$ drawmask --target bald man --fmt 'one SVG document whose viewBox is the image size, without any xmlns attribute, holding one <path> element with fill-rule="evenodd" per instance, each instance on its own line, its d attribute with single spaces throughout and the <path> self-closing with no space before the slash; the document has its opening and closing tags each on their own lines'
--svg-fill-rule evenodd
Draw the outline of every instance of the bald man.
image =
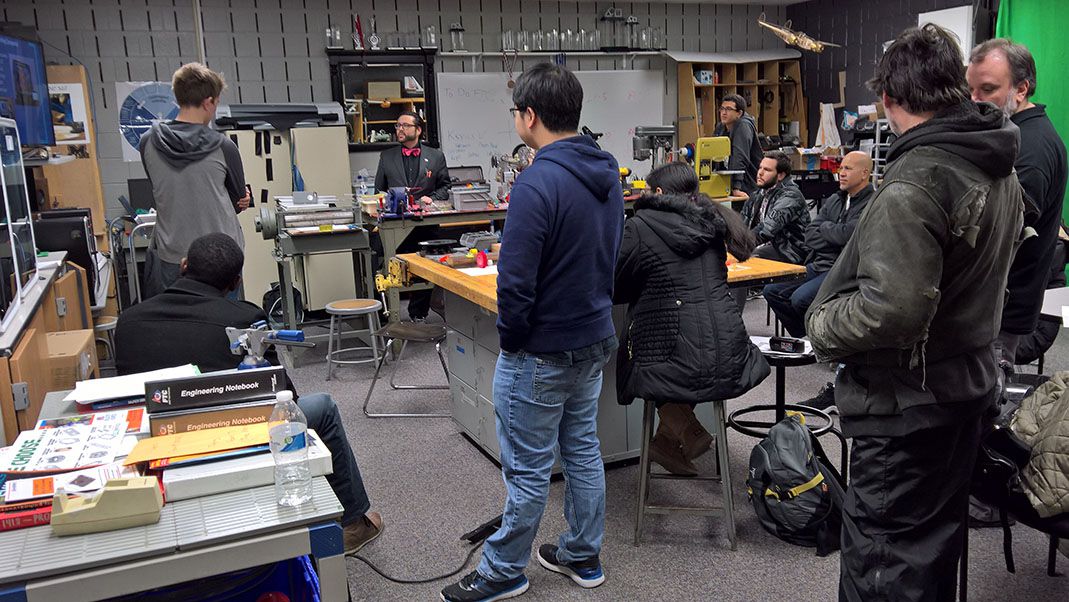
<svg viewBox="0 0 1069 602">
<path fill-rule="evenodd" d="M 838 174 L 840 190 L 824 200 L 819 214 L 807 227 L 805 233 L 805 245 L 810 250 L 806 262 L 806 278 L 801 281 L 766 286 L 762 294 L 788 333 L 796 337 L 806 336 L 804 317 L 827 273 L 833 265 L 852 234 L 863 210 L 873 192 L 873 188 L 869 182 L 872 168 L 872 160 L 866 153 L 855 151 L 845 155 Z"/>
</svg>

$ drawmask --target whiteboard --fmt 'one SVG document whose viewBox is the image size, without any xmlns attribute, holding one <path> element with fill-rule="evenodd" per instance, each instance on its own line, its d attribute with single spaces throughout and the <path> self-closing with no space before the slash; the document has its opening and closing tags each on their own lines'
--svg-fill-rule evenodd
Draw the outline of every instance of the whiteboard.
<svg viewBox="0 0 1069 602">
<path fill-rule="evenodd" d="M 486 178 L 492 182 L 494 173 L 490 161 L 491 155 L 510 153 L 515 146 L 522 143 L 515 131 L 509 108 L 513 107 L 506 73 L 438 73 L 438 107 L 442 148 L 449 166 L 482 166 Z M 620 165 L 630 167 L 635 174 L 645 175 L 650 169 L 650 161 L 636 162 L 632 157 L 632 137 L 636 126 L 664 125 L 664 78 L 661 70 L 617 70 L 613 71 L 580 71 L 574 72 L 585 90 L 580 125 L 605 134 L 597 142 L 602 148 L 614 155 Z"/>
</svg>

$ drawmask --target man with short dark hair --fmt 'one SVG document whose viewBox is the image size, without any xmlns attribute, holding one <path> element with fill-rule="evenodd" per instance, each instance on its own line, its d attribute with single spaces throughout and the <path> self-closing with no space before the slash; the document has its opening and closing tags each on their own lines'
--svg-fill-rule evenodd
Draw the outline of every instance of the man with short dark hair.
<svg viewBox="0 0 1069 602">
<path fill-rule="evenodd" d="M 806 258 L 805 231 L 810 220 L 805 198 L 791 178 L 790 160 L 781 152 L 761 159 L 757 174 L 757 189 L 744 204 L 742 211 L 743 220 L 755 235 L 758 243 L 753 256 L 801 265 Z"/>
<path fill-rule="evenodd" d="M 199 63 L 187 63 L 173 73 L 172 86 L 180 111 L 174 121 L 156 123 L 140 140 L 139 148 L 144 169 L 152 185 L 157 214 L 152 242 L 146 262 L 142 298 L 146 299 L 161 292 L 178 279 L 180 262 L 194 239 L 209 233 L 222 232 L 235 240 L 239 249 L 244 247 L 243 232 L 235 215 L 248 208 L 251 198 L 247 190 L 239 151 L 232 140 L 208 126 L 215 115 L 225 83 L 221 75 Z"/>
<path fill-rule="evenodd" d="M 449 199 L 450 183 L 446 159 L 442 151 L 421 142 L 426 123 L 418 113 L 407 111 L 399 115 L 394 126 L 396 138 L 400 145 L 382 151 L 374 183 L 376 191 L 384 192 L 392 188 L 406 188 L 424 204 L 428 205 L 435 200 L 441 201 Z M 416 226 L 396 250 L 400 253 L 409 253 L 419 251 L 419 242 L 440 238 L 438 226 Z M 411 291 L 407 309 L 411 320 L 422 321 L 428 316 L 431 304 L 432 290 Z M 381 254 L 381 242 L 373 239 L 372 244 Z"/>
<path fill-rule="evenodd" d="M 759 164 L 762 160 L 763 154 L 758 138 L 757 126 L 753 117 L 746 112 L 747 102 L 744 97 L 737 94 L 729 94 L 724 96 L 719 105 L 719 122 L 714 130 L 713 136 L 728 136 L 731 142 L 731 154 L 727 164 L 728 170 L 742 171 L 743 173 L 732 175 L 731 195 L 742 197 L 749 195 L 757 189 L 756 178 Z"/>
<path fill-rule="evenodd" d="M 598 400 L 602 382 L 602 367 L 617 345 L 611 313 L 614 269 L 623 229 L 623 201 L 617 161 L 588 137 L 577 135 L 584 91 L 575 75 L 561 66 L 543 62 L 523 72 L 513 90 L 513 121 L 520 139 L 538 152 L 531 165 L 520 174 L 513 187 L 498 265 L 497 293 L 500 348 L 493 388 L 501 462 L 507 493 L 501 528 L 486 541 L 478 569 L 440 593 L 445 602 L 472 602 L 507 599 L 523 594 L 529 586 L 524 572 L 545 506 L 557 448 L 565 477 L 565 514 L 570 529 L 556 543 L 539 546 L 537 560 L 546 569 L 566 575 L 583 588 L 598 587 L 605 579 L 599 559 L 604 534 L 605 506 L 604 470 L 597 433 Z"/>
<path fill-rule="evenodd" d="M 841 361 L 834 393 L 844 434 L 852 438 L 849 487 L 844 498 L 839 600 L 847 601 L 875 600 L 930 601 L 954 600 L 969 486 L 985 414 L 999 394 L 997 361 L 992 345 L 998 333 L 1009 263 L 1023 222 L 1020 186 L 1013 171 L 1018 144 L 1017 130 L 994 105 L 971 102 L 956 37 L 932 24 L 905 30 L 885 52 L 868 87 L 880 96 L 896 140 L 887 152 L 888 167 L 879 191 L 873 196 L 849 241 L 825 279 L 807 315 L 807 331 L 819 361 Z"/>
<path fill-rule="evenodd" d="M 1010 268 L 1008 283 L 1009 296 L 1003 311 L 1001 329 L 998 340 L 1002 358 L 1009 367 L 1015 363 L 1017 346 L 1021 337 L 1029 337 L 1036 330 L 1043 299 L 1043 292 L 1049 279 L 1049 268 L 1054 257 L 1058 228 L 1061 223 L 1064 196 L 1067 179 L 1067 156 L 1065 145 L 1046 113 L 1046 106 L 1030 101 L 1037 86 L 1035 61 L 1026 47 L 1004 38 L 985 41 L 972 50 L 966 75 L 973 100 L 991 102 L 1000 108 L 1020 130 L 1021 147 L 1015 165 L 1026 199 L 1033 207 L 1026 217 L 1026 223 L 1036 231 L 1036 235 L 1023 241 Z"/>
<path fill-rule="evenodd" d="M 200 237 L 191 243 L 187 257 L 181 260 L 181 276 L 168 290 L 121 312 L 115 332 L 116 366 L 118 374 L 136 373 L 191 363 L 198 366 L 203 373 L 236 368 L 241 359 L 230 352 L 229 340 L 224 330 L 228 327 L 245 328 L 267 317 L 260 308 L 250 303 L 226 298 L 228 293 L 238 288 L 243 262 L 243 252 L 228 235 L 217 233 Z M 297 402 L 307 418 L 309 427 L 315 430 L 332 456 L 333 473 L 326 477 L 342 505 L 343 546 L 347 553 L 353 553 L 377 537 L 382 531 L 382 519 L 378 512 L 369 512 L 370 503 L 335 402 L 324 392 L 299 397 Z"/>
</svg>

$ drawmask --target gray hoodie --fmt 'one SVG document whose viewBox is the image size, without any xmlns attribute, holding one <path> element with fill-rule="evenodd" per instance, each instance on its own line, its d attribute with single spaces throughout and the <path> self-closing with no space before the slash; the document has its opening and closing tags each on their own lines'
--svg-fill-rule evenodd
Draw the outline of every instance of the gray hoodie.
<svg viewBox="0 0 1069 602">
<path fill-rule="evenodd" d="M 236 144 L 224 135 L 204 125 L 172 121 L 158 123 L 140 140 L 140 151 L 144 168 L 152 184 L 157 213 L 154 240 L 157 252 L 162 261 L 174 264 L 180 263 L 192 241 L 206 234 L 220 232 L 230 235 L 240 246 L 244 247 L 242 231 L 236 216 L 236 202 L 245 196 L 244 173 Z"/>
</svg>

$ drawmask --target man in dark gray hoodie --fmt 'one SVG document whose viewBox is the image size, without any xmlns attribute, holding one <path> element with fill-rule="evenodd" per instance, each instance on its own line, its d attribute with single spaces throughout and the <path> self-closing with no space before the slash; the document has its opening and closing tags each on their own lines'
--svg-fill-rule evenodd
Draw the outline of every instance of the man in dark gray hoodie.
<svg viewBox="0 0 1069 602">
<path fill-rule="evenodd" d="M 756 179 L 758 167 L 763 157 L 763 153 L 758 140 L 758 131 L 754 118 L 746 113 L 747 103 L 742 96 L 735 94 L 728 94 L 722 100 L 719 107 L 719 122 L 714 131 L 714 136 L 728 136 L 731 142 L 731 154 L 727 163 L 727 169 L 744 172 L 732 175 L 731 196 L 744 196 L 752 194 L 757 188 Z"/>
<path fill-rule="evenodd" d="M 154 237 L 146 267 L 143 299 L 163 291 L 178 279 L 181 261 L 193 240 L 210 233 L 223 232 L 244 248 L 243 234 L 236 215 L 249 206 L 250 196 L 246 189 L 243 169 L 236 144 L 224 135 L 208 127 L 216 112 L 225 83 L 221 75 L 198 63 L 188 63 L 177 69 L 172 78 L 172 87 L 181 111 L 174 121 L 157 123 L 141 139 L 139 148 L 145 170 L 152 184 L 157 213 Z"/>
</svg>

